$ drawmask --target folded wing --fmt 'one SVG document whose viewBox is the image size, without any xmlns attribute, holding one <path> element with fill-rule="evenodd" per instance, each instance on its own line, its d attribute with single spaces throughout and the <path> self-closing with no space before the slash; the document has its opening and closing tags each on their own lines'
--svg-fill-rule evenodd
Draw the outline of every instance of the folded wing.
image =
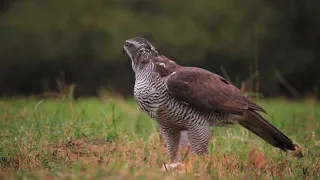
<svg viewBox="0 0 320 180">
<path fill-rule="evenodd" d="M 260 107 L 249 100 L 241 93 L 239 89 L 234 86 L 222 77 L 209 71 L 200 68 L 192 67 L 181 67 L 175 71 L 175 72 L 168 76 L 166 86 L 167 84 L 168 93 L 177 99 L 197 108 L 202 110 L 211 112 L 214 111 L 223 111 L 228 112 L 234 114 L 243 115 L 246 110 L 250 110 L 266 112 Z"/>
<path fill-rule="evenodd" d="M 260 115 L 257 111 L 265 112 L 262 108 L 249 100 L 240 92 L 241 91 L 226 80 L 220 76 L 204 69 L 192 67 L 181 67 L 167 77 L 167 83 L 166 83 L 169 94 L 179 100 L 189 104 L 198 109 L 210 112 L 216 111 L 217 112 L 226 112 L 231 114 L 244 115 L 245 112 L 247 116 L 241 116 L 242 118 L 233 119 L 239 124 L 255 134 L 273 146 L 283 150 L 295 150 L 297 146 L 284 134 Z"/>
</svg>

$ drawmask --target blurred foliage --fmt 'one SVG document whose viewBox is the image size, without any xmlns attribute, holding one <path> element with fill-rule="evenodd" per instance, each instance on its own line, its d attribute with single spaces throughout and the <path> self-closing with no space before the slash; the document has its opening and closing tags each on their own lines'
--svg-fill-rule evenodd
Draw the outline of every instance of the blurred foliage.
<svg viewBox="0 0 320 180">
<path fill-rule="evenodd" d="M 97 87 L 106 87 L 127 94 L 131 95 L 133 80 L 133 76 L 128 58 L 121 53 L 124 40 L 133 36 L 143 36 L 148 38 L 162 54 L 184 65 L 199 66 L 221 74 L 220 66 L 223 65 L 234 83 L 239 87 L 239 79 L 244 80 L 250 76 L 249 66 L 254 70 L 257 65 L 260 73 L 260 90 L 267 95 L 276 95 L 280 93 L 287 93 L 286 89 L 279 81 L 274 74 L 274 70 L 278 69 L 282 76 L 301 93 L 314 92 L 320 84 L 316 67 L 320 67 L 319 57 L 320 47 L 320 2 L 311 0 L 302 1 L 296 0 L 245 0 L 241 1 L 231 0 L 201 0 L 197 1 L 187 0 L 76 0 L 17 0 L 3 2 L 0 17 L 0 92 L 4 95 L 10 95 L 23 94 L 28 95 L 56 89 L 56 78 L 63 72 L 68 83 L 76 83 L 76 95 L 95 95 Z"/>
</svg>

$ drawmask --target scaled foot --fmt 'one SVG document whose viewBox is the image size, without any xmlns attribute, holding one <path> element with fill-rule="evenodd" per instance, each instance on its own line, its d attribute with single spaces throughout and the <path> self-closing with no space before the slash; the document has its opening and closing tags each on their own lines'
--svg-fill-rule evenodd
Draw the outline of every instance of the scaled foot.
<svg viewBox="0 0 320 180">
<path fill-rule="evenodd" d="M 166 164 L 163 165 L 162 170 L 163 171 L 174 171 L 180 173 L 184 173 L 186 171 L 186 167 L 183 163 L 179 162 L 176 163 Z"/>
</svg>

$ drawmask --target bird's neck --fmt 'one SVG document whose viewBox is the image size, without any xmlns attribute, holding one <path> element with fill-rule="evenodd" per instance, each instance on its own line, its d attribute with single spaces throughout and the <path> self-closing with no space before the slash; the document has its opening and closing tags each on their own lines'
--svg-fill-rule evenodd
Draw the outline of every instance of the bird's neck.
<svg viewBox="0 0 320 180">
<path fill-rule="evenodd" d="M 155 69 L 154 66 L 154 65 L 152 61 L 150 61 L 150 62 L 146 64 L 142 67 L 138 69 L 136 69 L 135 74 L 135 76 L 136 80 L 141 81 L 146 81 L 150 80 L 152 81 L 160 77 L 157 76 L 159 76 L 157 72 L 153 69 Z"/>
</svg>

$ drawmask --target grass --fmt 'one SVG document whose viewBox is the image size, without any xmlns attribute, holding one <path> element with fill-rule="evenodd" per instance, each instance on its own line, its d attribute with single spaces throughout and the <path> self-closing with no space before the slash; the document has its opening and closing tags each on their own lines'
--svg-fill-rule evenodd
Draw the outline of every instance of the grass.
<svg viewBox="0 0 320 180">
<path fill-rule="evenodd" d="M 313 100 L 308 100 L 291 102 L 284 100 L 259 100 L 259 104 L 263 106 L 269 114 L 267 119 L 279 128 L 300 146 L 304 155 L 302 159 L 297 159 L 292 152 L 286 153 L 272 147 L 251 133 L 238 126 L 234 126 L 230 128 L 213 128 L 213 136 L 210 143 L 210 157 L 204 158 L 192 155 L 182 148 L 180 153 L 187 154 L 185 160 L 186 168 L 174 170 L 162 171 L 162 165 L 169 162 L 164 144 L 157 128 L 157 123 L 141 113 L 133 100 L 114 100 L 105 98 L 101 99 L 58 100 L 50 99 L 39 100 L 35 99 L 11 100 L 0 100 L 0 179 L 119 179 L 232 179 L 316 179 L 320 177 L 320 104 Z"/>
</svg>

